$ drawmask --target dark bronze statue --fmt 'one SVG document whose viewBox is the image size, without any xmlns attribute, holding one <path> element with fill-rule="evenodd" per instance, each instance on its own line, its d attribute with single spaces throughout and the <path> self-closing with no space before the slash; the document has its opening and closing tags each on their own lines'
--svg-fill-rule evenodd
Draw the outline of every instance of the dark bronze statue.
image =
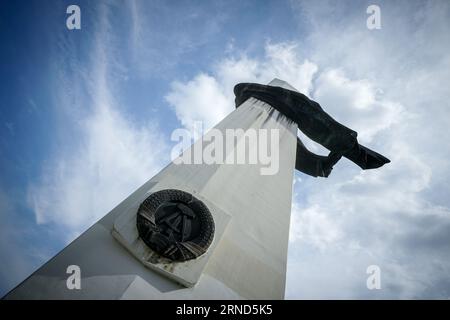
<svg viewBox="0 0 450 320">
<path fill-rule="evenodd" d="M 237 108 L 249 98 L 253 97 L 265 102 L 292 121 L 296 122 L 299 129 L 309 138 L 327 148 L 330 152 L 328 156 L 323 156 L 317 155 L 307 150 L 299 138 L 297 138 L 297 144 L 296 169 L 302 172 L 315 177 L 319 176 L 326 177 L 331 173 L 333 167 L 340 159 L 343 156 L 355 163 L 363 169 L 370 169 L 380 167 L 391 161 L 387 158 L 368 148 L 359 144 L 357 140 L 357 133 L 336 121 L 322 109 L 320 105 L 299 92 L 294 91 L 275 86 L 257 84 L 253 83 L 240 83 L 234 87 L 234 92 L 236 97 L 235 102 Z"/>
</svg>

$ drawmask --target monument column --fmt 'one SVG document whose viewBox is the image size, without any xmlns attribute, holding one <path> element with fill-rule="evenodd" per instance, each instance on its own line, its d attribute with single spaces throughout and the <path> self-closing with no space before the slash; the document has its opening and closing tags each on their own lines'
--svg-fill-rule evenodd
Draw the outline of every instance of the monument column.
<svg viewBox="0 0 450 320">
<path fill-rule="evenodd" d="M 277 153 L 277 170 L 272 174 L 261 174 L 267 169 L 267 164 L 255 163 L 176 164 L 172 162 L 12 291 L 4 298 L 11 299 L 243 299 L 284 299 L 293 174 L 296 163 L 297 133 L 297 124 L 263 101 L 251 97 L 214 127 L 226 137 L 226 129 L 267 130 L 269 136 L 272 129 L 278 132 L 278 150 L 267 150 Z M 81 274 L 81 288 L 69 289 L 67 268 L 72 265 L 79 266 Z M 204 149 L 208 145 L 199 140 L 184 152 L 194 153 L 197 148 Z M 269 85 L 295 90 L 285 82 L 275 79 Z M 245 151 L 260 147 L 256 141 L 249 139 Z M 227 151 L 226 157 L 236 156 L 237 150 L 235 146 Z M 203 137 L 208 140 L 210 132 Z"/>
</svg>

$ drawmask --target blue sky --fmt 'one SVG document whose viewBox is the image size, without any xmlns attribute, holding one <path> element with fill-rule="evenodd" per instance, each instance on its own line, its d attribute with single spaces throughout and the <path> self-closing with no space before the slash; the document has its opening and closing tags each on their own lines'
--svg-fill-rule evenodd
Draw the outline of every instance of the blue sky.
<svg viewBox="0 0 450 320">
<path fill-rule="evenodd" d="M 164 166 L 170 160 L 170 134 L 176 128 L 189 126 L 198 119 L 212 126 L 233 110 L 233 85 L 244 80 L 265 83 L 277 76 L 316 100 L 333 116 L 358 132 L 361 142 L 388 156 L 393 162 L 379 171 L 364 172 L 343 159 L 328 179 L 315 179 L 296 172 L 295 180 L 286 293 L 287 298 L 448 298 L 450 294 L 450 223 L 448 143 L 450 62 L 448 35 L 450 24 L 450 4 L 446 1 L 376 1 L 381 9 L 381 30 L 368 30 L 366 25 L 368 1 L 150 1 L 3 1 L 0 14 L 1 52 L 0 129 L 0 296 L 12 288 Z M 366 267 L 373 264 L 379 265 L 382 272 L 382 290 L 371 291 L 366 288 Z M 69 31 L 66 27 L 66 7 L 75 3 L 81 7 L 81 30 Z M 308 147 L 318 152 L 325 151 L 307 140 Z"/>
</svg>

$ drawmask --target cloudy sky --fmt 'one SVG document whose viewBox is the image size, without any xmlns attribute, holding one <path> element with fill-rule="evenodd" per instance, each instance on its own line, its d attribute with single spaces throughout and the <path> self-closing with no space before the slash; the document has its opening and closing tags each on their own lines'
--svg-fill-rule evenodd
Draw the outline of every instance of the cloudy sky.
<svg viewBox="0 0 450 320">
<path fill-rule="evenodd" d="M 0 294 L 6 293 L 168 163 L 174 142 L 170 141 L 171 131 L 201 120 L 211 127 L 234 109 L 232 87 L 240 81 L 266 83 L 275 77 L 282 79 L 317 101 L 339 121 L 359 132 L 360 142 L 387 156 L 392 162 L 379 170 L 363 171 L 345 159 L 338 163 L 328 179 L 313 178 L 297 172 L 295 178 L 290 236 L 286 298 L 299 298 L 450 298 L 450 133 L 450 96 L 448 88 L 450 81 L 450 1 L 260 1 L 254 0 L 198 1 L 2 1 L 0 13 L 0 74 L 2 78 L 0 93 Z M 69 31 L 66 27 L 66 7 L 77 3 L 81 9 L 81 30 Z M 367 7 L 375 3 L 381 8 L 381 30 L 370 30 L 366 27 Z M 368 290 L 366 268 L 376 264 L 381 270 L 381 290 Z M 304 141 L 312 150 L 324 154 L 325 150 L 312 142 Z"/>
</svg>

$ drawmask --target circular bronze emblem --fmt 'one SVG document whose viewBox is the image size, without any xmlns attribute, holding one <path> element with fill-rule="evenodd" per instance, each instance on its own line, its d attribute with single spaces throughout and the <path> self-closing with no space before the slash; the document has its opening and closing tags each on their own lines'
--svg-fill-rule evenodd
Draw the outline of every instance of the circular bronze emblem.
<svg viewBox="0 0 450 320">
<path fill-rule="evenodd" d="M 162 256 L 174 261 L 184 261 L 196 258 L 206 252 L 213 239 L 215 227 L 211 213 L 204 203 L 188 193 L 180 190 L 168 189 L 156 192 L 152 194 L 140 205 L 137 215 L 137 227 L 139 235 L 146 245 Z"/>
</svg>

